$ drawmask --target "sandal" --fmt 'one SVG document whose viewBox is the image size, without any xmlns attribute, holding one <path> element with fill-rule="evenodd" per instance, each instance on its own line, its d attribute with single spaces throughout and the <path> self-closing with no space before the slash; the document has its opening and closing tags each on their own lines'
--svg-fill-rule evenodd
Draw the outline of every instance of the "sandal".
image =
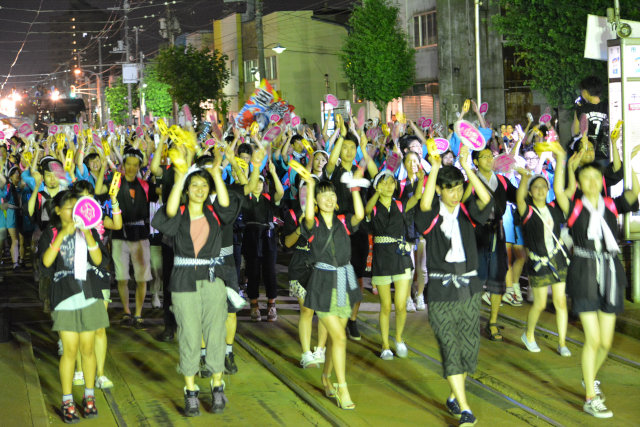
<svg viewBox="0 0 640 427">
<path fill-rule="evenodd" d="M 356 407 L 355 403 L 351 401 L 347 401 L 343 402 L 342 401 L 339 395 L 336 390 L 336 398 L 338 407 L 342 409 L 348 410 L 352 410 Z M 338 388 L 345 388 L 347 387 L 347 383 L 334 383 L 333 386 L 337 389 Z"/>
<path fill-rule="evenodd" d="M 499 331 L 499 326 L 495 323 L 487 323 L 486 328 L 485 326 L 485 331 L 488 336 L 488 338 L 492 341 L 498 341 L 502 342 L 503 338 Z M 490 327 L 494 327 L 498 330 L 494 335 L 491 331 Z"/>
<path fill-rule="evenodd" d="M 330 375 L 321 374 L 321 381 L 324 388 L 324 392 L 327 398 L 335 398 L 336 396 L 336 392 L 335 388 L 332 387 L 330 379 Z"/>
</svg>

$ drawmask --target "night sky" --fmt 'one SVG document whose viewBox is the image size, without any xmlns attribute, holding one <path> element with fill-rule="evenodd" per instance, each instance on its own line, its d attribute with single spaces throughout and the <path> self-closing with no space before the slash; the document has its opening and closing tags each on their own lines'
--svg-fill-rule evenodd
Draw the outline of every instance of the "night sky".
<svg viewBox="0 0 640 427">
<path fill-rule="evenodd" d="M 103 37 L 103 64 L 111 65 L 123 60 L 123 54 L 110 54 L 117 41 L 123 39 L 123 0 L 0 0 L 0 87 L 3 96 L 12 89 L 28 89 L 37 84 L 47 87 L 68 76 L 65 72 L 75 64 L 73 48 L 80 52 L 83 67 L 97 71 L 98 46 L 95 36 Z M 232 2 L 220 0 L 177 0 L 169 5 L 178 19 L 183 33 L 212 29 L 211 21 L 235 10 L 244 11 L 245 5 L 241 2 Z M 129 27 L 142 26 L 143 31 L 139 33 L 139 46 L 147 57 L 152 57 L 166 41 L 160 36 L 158 18 L 164 16 L 166 9 L 164 0 L 130 0 Z M 318 9 L 324 7 L 343 7 L 353 1 L 341 0 L 298 0 L 294 1 L 266 0 L 264 4 L 265 14 L 275 10 Z M 134 39 L 131 30 L 131 44 L 133 49 Z M 108 8 L 120 8 L 118 12 Z"/>
</svg>

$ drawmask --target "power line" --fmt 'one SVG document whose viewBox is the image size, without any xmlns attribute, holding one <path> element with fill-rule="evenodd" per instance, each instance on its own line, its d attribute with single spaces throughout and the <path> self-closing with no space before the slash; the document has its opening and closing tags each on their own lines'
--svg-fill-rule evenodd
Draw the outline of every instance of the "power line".
<svg viewBox="0 0 640 427">
<path fill-rule="evenodd" d="M 6 84 L 8 80 L 11 73 L 11 71 L 15 65 L 25 44 L 27 39 L 29 36 L 32 25 L 30 25 L 28 29 L 20 49 L 17 53 L 15 58 L 12 64 L 10 65 L 9 72 L 4 82 L 0 87 L 0 90 L 4 89 L 4 87 Z M 35 21 L 40 12 L 39 11 L 40 10 L 42 6 L 43 0 L 40 0 L 39 9 L 36 15 L 36 16 L 33 21 Z"/>
</svg>

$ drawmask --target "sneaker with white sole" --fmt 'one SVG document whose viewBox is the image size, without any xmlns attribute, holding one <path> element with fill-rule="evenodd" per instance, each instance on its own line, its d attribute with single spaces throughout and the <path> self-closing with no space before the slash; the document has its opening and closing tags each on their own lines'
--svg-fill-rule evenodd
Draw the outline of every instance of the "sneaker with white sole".
<svg viewBox="0 0 640 427">
<path fill-rule="evenodd" d="M 523 302 L 518 302 L 518 301 L 514 292 L 508 292 L 508 293 L 503 294 L 502 301 L 507 303 L 513 306 L 521 306 Z"/>
<path fill-rule="evenodd" d="M 95 387 L 99 389 L 105 389 L 112 388 L 114 385 L 112 381 L 107 377 L 103 375 L 98 377 L 97 376 L 95 383 Z"/>
<path fill-rule="evenodd" d="M 416 312 L 416 307 L 414 303 L 414 302 L 410 296 L 407 297 L 406 308 L 406 312 L 410 313 L 415 312 Z"/>
<path fill-rule="evenodd" d="M 408 349 L 405 343 L 403 342 L 397 342 L 396 345 L 396 355 L 401 358 L 406 358 L 408 355 Z"/>
<path fill-rule="evenodd" d="M 600 388 L 600 384 L 601 384 L 599 380 L 594 380 L 594 390 L 596 395 L 602 402 L 606 402 L 606 398 L 604 394 Z M 583 379 L 582 383 L 582 387 L 586 389 L 585 384 Z"/>
<path fill-rule="evenodd" d="M 314 347 L 313 356 L 317 363 L 324 364 L 325 362 L 326 347 L 316 347 L 318 346 Z"/>
<path fill-rule="evenodd" d="M 152 306 L 154 309 L 158 309 L 162 307 L 162 304 L 159 298 L 159 296 L 156 292 L 156 294 L 153 294 L 152 301 Z"/>
<path fill-rule="evenodd" d="M 418 311 L 422 311 L 426 310 L 426 305 L 424 301 L 424 296 L 421 294 L 417 296 L 415 306 L 416 304 L 416 308 Z"/>
<path fill-rule="evenodd" d="M 72 383 L 77 386 L 84 385 L 85 383 L 84 376 L 82 371 L 75 371 Z"/>
<path fill-rule="evenodd" d="M 311 351 L 308 351 L 302 354 L 300 364 L 304 369 L 309 368 L 317 368 L 320 366 L 319 365 Z"/>
<path fill-rule="evenodd" d="M 530 341 L 527 338 L 526 333 L 522 333 L 521 340 L 524 344 L 528 351 L 536 353 L 541 351 L 541 350 L 535 341 L 536 340 Z"/>
<path fill-rule="evenodd" d="M 584 411 L 593 416 L 597 418 L 611 418 L 613 415 L 612 411 L 607 408 L 601 398 L 597 396 L 592 399 L 585 402 L 583 407 Z"/>
<path fill-rule="evenodd" d="M 565 346 L 558 346 L 557 350 L 559 354 L 563 357 L 571 357 L 572 355 L 571 351 Z"/>
<path fill-rule="evenodd" d="M 489 292 L 484 292 L 481 297 L 483 302 L 488 305 L 491 306 L 491 303 L 490 296 Z"/>
<path fill-rule="evenodd" d="M 394 356 L 391 350 L 389 349 L 385 349 L 381 352 L 380 357 L 383 360 L 393 360 Z"/>
</svg>

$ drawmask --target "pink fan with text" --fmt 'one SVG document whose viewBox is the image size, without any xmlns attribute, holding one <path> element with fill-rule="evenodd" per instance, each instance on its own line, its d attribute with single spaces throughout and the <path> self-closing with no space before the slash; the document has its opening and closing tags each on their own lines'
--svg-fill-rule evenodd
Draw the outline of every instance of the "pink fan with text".
<svg viewBox="0 0 640 427">
<path fill-rule="evenodd" d="M 66 173 L 61 165 L 57 162 L 50 162 L 49 165 L 51 172 L 53 172 L 58 180 L 66 180 Z"/>
<path fill-rule="evenodd" d="M 144 121 L 144 122 L 147 127 L 151 127 L 152 123 L 151 118 L 149 116 L 145 116 Z"/>
<path fill-rule="evenodd" d="M 366 133 L 366 137 L 370 140 L 374 140 L 378 137 L 380 133 L 380 129 L 378 127 L 375 127 L 368 129 Z"/>
<path fill-rule="evenodd" d="M 92 135 L 93 142 L 97 147 L 102 148 L 101 140 L 97 133 L 93 132 Z"/>
<path fill-rule="evenodd" d="M 493 170 L 498 173 L 506 174 L 512 171 L 516 164 L 515 157 L 507 153 L 505 153 L 498 156 L 494 159 L 493 166 Z"/>
<path fill-rule="evenodd" d="M 214 146 L 216 142 L 215 139 L 211 138 L 205 141 L 205 145 L 210 146 Z"/>
<path fill-rule="evenodd" d="M 23 123 L 19 128 L 18 133 L 24 136 L 24 137 L 28 137 L 33 134 L 33 132 L 31 127 L 32 126 L 27 123 Z"/>
<path fill-rule="evenodd" d="M 192 123 L 193 121 L 193 117 L 187 104 L 184 104 L 182 108 L 185 118 L 188 123 Z"/>
<path fill-rule="evenodd" d="M 221 141 L 223 138 L 222 132 L 221 131 L 219 127 L 216 123 L 212 123 L 212 125 L 211 129 L 212 133 L 217 139 Z"/>
<path fill-rule="evenodd" d="M 80 133 L 81 128 L 79 124 L 74 124 L 73 127 L 73 131 L 76 136 L 78 136 Z"/>
<path fill-rule="evenodd" d="M 357 117 L 357 124 L 359 129 L 363 129 L 364 128 L 365 118 L 365 108 L 363 107 L 361 107 L 358 112 Z"/>
<path fill-rule="evenodd" d="M 429 128 L 432 124 L 432 119 L 428 118 L 430 119 L 425 119 L 422 126 L 420 126 L 424 129 Z"/>
<path fill-rule="evenodd" d="M 279 136 L 282 130 L 279 126 L 275 126 L 271 128 L 270 128 L 264 135 L 262 139 L 264 145 L 268 145 L 269 144 Z"/>
<path fill-rule="evenodd" d="M 290 124 L 291 120 L 291 114 L 289 112 L 285 112 L 287 113 L 284 113 L 283 118 L 285 124 Z"/>
<path fill-rule="evenodd" d="M 486 141 L 484 137 L 480 131 L 469 122 L 465 120 L 460 120 L 454 124 L 454 130 L 463 143 L 473 150 L 478 151 L 482 150 L 486 145 Z"/>
<path fill-rule="evenodd" d="M 327 94 L 325 98 L 326 102 L 335 108 L 336 107 L 338 106 L 338 101 L 337 97 L 331 94 Z"/>
<path fill-rule="evenodd" d="M 290 122 L 292 127 L 295 127 L 299 125 L 301 121 L 299 117 L 294 115 L 293 117 L 292 115 Z"/>
<path fill-rule="evenodd" d="M 109 120 L 107 126 L 109 134 L 110 133 L 115 133 L 115 126 L 113 120 Z"/>
<path fill-rule="evenodd" d="M 449 142 L 447 139 L 443 138 L 435 138 L 434 140 L 435 144 L 438 154 L 442 154 L 446 152 L 449 148 Z"/>
<path fill-rule="evenodd" d="M 396 152 L 393 152 L 386 160 L 386 168 L 392 172 L 395 172 L 401 162 L 400 157 Z"/>
<path fill-rule="evenodd" d="M 539 119 L 539 123 L 544 124 L 548 123 L 551 119 L 552 118 L 550 114 L 543 114 Z"/>
<path fill-rule="evenodd" d="M 144 137 L 144 133 L 142 128 L 141 126 L 137 126 L 136 129 L 136 134 L 138 138 L 142 138 Z"/>
<path fill-rule="evenodd" d="M 270 121 L 274 123 L 279 123 L 282 119 L 282 117 L 278 114 L 272 114 L 270 117 Z"/>
<path fill-rule="evenodd" d="M 102 221 L 102 211 L 98 202 L 92 196 L 85 196 L 78 199 L 73 209 L 73 213 L 72 213 L 74 222 L 78 228 L 86 230 L 87 229 L 91 229 L 97 226 Z"/>
<path fill-rule="evenodd" d="M 483 102 L 480 106 L 478 111 L 483 115 L 487 113 L 489 106 L 487 102 Z"/>
<path fill-rule="evenodd" d="M 49 126 L 49 134 L 54 135 L 58 133 L 58 126 L 54 124 L 53 124 Z"/>
</svg>

